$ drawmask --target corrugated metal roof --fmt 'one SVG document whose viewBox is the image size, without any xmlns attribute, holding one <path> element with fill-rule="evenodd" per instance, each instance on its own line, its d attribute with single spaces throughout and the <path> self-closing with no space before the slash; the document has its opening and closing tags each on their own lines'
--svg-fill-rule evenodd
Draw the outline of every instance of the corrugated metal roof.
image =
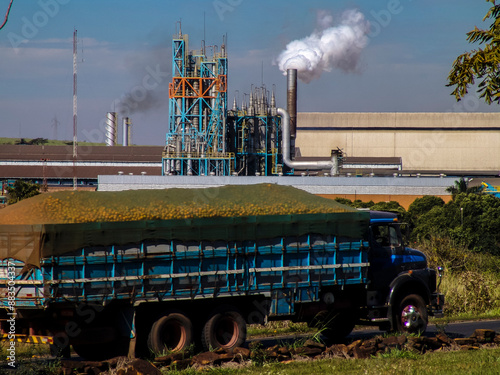
<svg viewBox="0 0 500 375">
<path fill-rule="evenodd" d="M 73 178 L 74 174 L 73 161 L 73 151 L 72 146 L 50 146 L 28 145 L 1 145 L 0 150 L 0 179 L 7 179 L 11 178 L 36 179 L 46 178 L 53 179 L 62 179 Z M 76 174 L 78 178 L 91 179 L 97 179 L 97 176 L 105 174 L 116 175 L 121 172 L 126 175 L 130 174 L 139 175 L 143 172 L 149 175 L 161 175 L 161 163 L 163 147 L 155 146 L 134 146 L 128 147 L 116 146 L 112 147 L 104 146 L 91 146 L 79 145 L 77 161 L 88 161 L 108 163 L 115 162 L 128 162 L 157 163 L 158 167 L 144 166 L 114 166 L 110 165 L 90 166 L 76 166 Z M 54 166 L 39 164 L 42 159 L 66 162 L 68 165 Z M 2 165 L 2 161 L 14 161 L 35 162 L 39 165 Z"/>
<path fill-rule="evenodd" d="M 77 160 L 110 161 L 138 161 L 161 162 L 163 146 L 132 146 L 128 147 L 118 146 L 88 146 L 84 144 L 78 144 Z M 38 161 L 42 159 L 55 160 L 73 160 L 73 149 L 71 145 L 63 146 L 20 145 L 0 145 L 0 160 L 29 160 Z"/>
<path fill-rule="evenodd" d="M 52 179 L 60 179 L 73 178 L 74 174 L 72 166 L 64 167 L 45 167 L 45 173 L 42 166 L 0 166 L 0 179 L 14 179 L 18 178 L 29 179 L 40 179 L 44 177 Z M 132 173 L 135 175 L 141 175 L 142 172 L 146 172 L 147 175 L 157 176 L 161 175 L 161 167 L 156 168 L 148 167 L 76 167 L 76 174 L 78 178 L 93 179 L 97 179 L 98 175 L 118 175 L 118 172 L 123 172 L 124 176 Z"/>
</svg>

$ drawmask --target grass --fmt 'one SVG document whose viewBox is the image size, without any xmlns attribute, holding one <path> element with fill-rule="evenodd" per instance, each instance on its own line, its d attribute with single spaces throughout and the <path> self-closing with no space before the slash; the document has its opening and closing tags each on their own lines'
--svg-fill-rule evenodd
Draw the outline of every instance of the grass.
<svg viewBox="0 0 500 375">
<path fill-rule="evenodd" d="M 442 279 L 441 292 L 445 294 L 445 319 L 454 320 L 467 320 L 490 319 L 500 317 L 500 256 L 489 254 L 472 252 L 461 246 L 456 245 L 450 239 L 432 238 L 416 246 L 425 253 L 432 268 L 443 267 L 445 271 Z"/>
<path fill-rule="evenodd" d="M 357 359 L 349 360 L 336 358 L 312 361 L 294 362 L 286 364 L 276 363 L 267 363 L 261 366 L 250 366 L 238 369 L 230 368 L 207 368 L 201 373 L 206 374 L 218 374 L 255 375 L 259 374 L 268 375 L 294 375 L 313 374 L 317 375 L 337 373 L 348 374 L 420 374 L 424 373 L 440 375 L 451 374 L 479 374 L 484 375 L 500 373 L 500 349 L 485 349 L 474 351 L 442 352 L 437 352 L 416 356 L 406 354 L 382 356 L 369 359 Z M 190 369 L 181 371 L 162 370 L 165 375 L 191 375 L 200 374 L 199 370 Z"/>
<path fill-rule="evenodd" d="M 250 337 L 265 337 L 283 335 L 288 335 L 309 333 L 313 333 L 317 331 L 317 328 L 308 327 L 306 323 L 300 322 L 296 323 L 288 320 L 284 320 L 282 321 L 272 321 L 265 325 L 266 326 L 255 324 L 249 325 L 247 329 L 247 335 Z"/>
<path fill-rule="evenodd" d="M 229 367 L 208 367 L 201 370 L 192 368 L 180 371 L 163 368 L 162 373 L 166 375 L 200 375 L 198 374 L 243 375 L 265 374 L 272 375 L 292 375 L 313 374 L 317 375 L 337 373 L 348 374 L 421 374 L 421 373 L 442 375 L 449 374 L 479 374 L 484 375 L 500 373 L 500 349 L 484 349 L 469 351 L 443 351 L 433 352 L 422 355 L 403 350 L 396 350 L 367 359 L 351 359 L 333 358 L 329 359 L 296 361 L 287 364 L 265 361 L 247 364 L 239 368 Z M 27 374 L 49 375 L 58 373 L 60 366 L 57 361 L 41 360 L 33 356 L 33 346 L 19 345 L 17 363 L 22 365 L 15 372 L 0 367 L 0 375 L 9 374 Z M 36 353 L 41 355 L 45 354 L 47 346 L 41 345 Z M 5 354 L 2 348 L 1 356 Z"/>
<path fill-rule="evenodd" d="M 7 353 L 6 349 L 9 344 L 6 342 L 0 342 L 0 375 L 14 374 L 19 375 L 28 375 L 35 374 L 54 375 L 59 374 L 60 366 L 59 361 L 51 358 L 49 345 L 39 345 L 20 343 L 16 344 L 16 358 L 15 360 L 16 368 L 14 369 L 7 365 Z"/>
<path fill-rule="evenodd" d="M 50 355 L 50 350 L 49 345 L 41 344 L 39 345 L 23 343 L 16 343 L 16 359 L 29 359 L 46 357 Z M 7 348 L 9 342 L 5 341 L 0 343 L 0 358 L 6 358 L 7 354 Z"/>
</svg>

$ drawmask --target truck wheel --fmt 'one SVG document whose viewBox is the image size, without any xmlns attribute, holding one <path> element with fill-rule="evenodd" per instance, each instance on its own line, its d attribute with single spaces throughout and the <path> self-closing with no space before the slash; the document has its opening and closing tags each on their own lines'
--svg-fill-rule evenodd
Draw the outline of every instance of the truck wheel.
<svg viewBox="0 0 500 375">
<path fill-rule="evenodd" d="M 202 346 L 204 350 L 210 350 L 218 348 L 229 350 L 242 345 L 246 340 L 246 323 L 241 314 L 234 310 L 228 309 L 230 310 L 224 310 L 213 313 L 204 326 L 202 332 Z"/>
<path fill-rule="evenodd" d="M 398 307 L 395 318 L 396 320 L 396 329 L 401 332 L 414 333 L 422 333 L 426 331 L 428 320 L 428 315 L 425 302 L 421 296 L 416 294 L 411 294 L 402 299 Z"/>
<path fill-rule="evenodd" d="M 172 312 L 163 316 L 154 323 L 150 331 L 148 338 L 148 347 L 153 353 L 158 354 L 168 351 L 181 351 L 187 349 L 187 347 L 191 345 L 192 339 L 192 332 L 193 330 L 191 321 L 184 313 Z"/>
</svg>

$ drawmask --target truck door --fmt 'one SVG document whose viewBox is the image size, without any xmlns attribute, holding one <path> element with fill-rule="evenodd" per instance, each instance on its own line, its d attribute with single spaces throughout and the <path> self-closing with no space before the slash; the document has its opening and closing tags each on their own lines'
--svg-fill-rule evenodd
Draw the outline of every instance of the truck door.
<svg viewBox="0 0 500 375">
<path fill-rule="evenodd" d="M 370 265 L 369 276 L 371 289 L 380 291 L 389 292 L 389 285 L 394 278 L 401 272 L 399 263 L 395 262 L 396 255 L 403 254 L 403 244 L 399 225 L 388 223 L 380 223 L 370 225 L 370 250 L 369 257 Z"/>
</svg>

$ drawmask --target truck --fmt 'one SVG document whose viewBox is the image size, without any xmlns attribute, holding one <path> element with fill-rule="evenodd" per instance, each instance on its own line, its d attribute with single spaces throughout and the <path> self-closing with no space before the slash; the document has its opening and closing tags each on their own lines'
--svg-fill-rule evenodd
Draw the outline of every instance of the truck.
<svg viewBox="0 0 500 375">
<path fill-rule="evenodd" d="M 70 346 L 80 357 L 95 360 L 122 355 L 145 357 L 171 351 L 181 351 L 194 346 L 207 350 L 221 348 L 230 351 L 245 344 L 248 324 L 264 324 L 272 320 L 290 320 L 314 326 L 329 340 L 342 340 L 359 324 L 375 325 L 384 329 L 412 333 L 425 332 L 429 316 L 442 314 L 444 298 L 439 291 L 440 272 L 429 268 L 424 254 L 405 245 L 398 216 L 391 212 L 364 211 L 348 208 L 344 212 L 179 219 L 120 222 L 33 225 L 26 232 L 26 226 L 0 225 L 0 244 L 9 244 L 11 253 L 3 253 L 0 265 L 1 327 L 3 337 L 47 337 L 55 354 L 68 355 Z"/>
</svg>

